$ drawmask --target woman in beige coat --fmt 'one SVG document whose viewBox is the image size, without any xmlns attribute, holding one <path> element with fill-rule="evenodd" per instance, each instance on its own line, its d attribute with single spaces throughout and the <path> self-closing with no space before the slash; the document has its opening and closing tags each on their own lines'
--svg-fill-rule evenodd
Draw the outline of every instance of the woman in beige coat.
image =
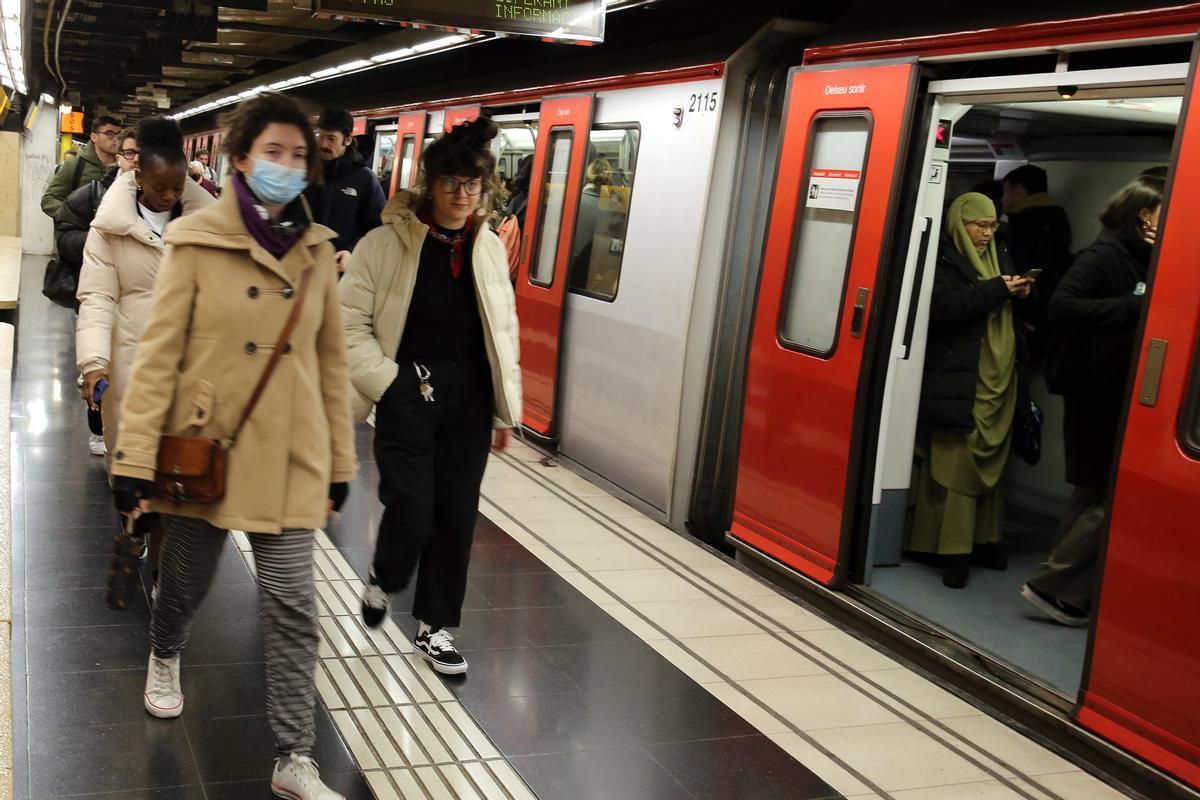
<svg viewBox="0 0 1200 800">
<path fill-rule="evenodd" d="M 502 451 L 521 416 L 521 383 L 518 362 L 518 327 L 506 251 L 479 211 L 481 198 L 496 169 L 488 143 L 499 129 L 487 118 L 456 127 L 428 148 L 423 157 L 426 187 L 422 192 L 397 194 L 382 212 L 383 225 L 360 240 L 340 287 L 358 415 L 362 419 L 376 403 L 374 451 L 380 474 L 379 497 L 385 508 L 362 606 L 364 623 L 372 628 L 383 622 L 389 595 L 403 589 L 418 569 L 413 611 L 418 623 L 414 646 L 441 674 L 461 674 L 468 668 L 446 628 L 459 626 L 481 484 L 489 448 Z"/>
<path fill-rule="evenodd" d="M 332 231 L 314 223 L 300 193 L 309 179 L 321 173 L 312 130 L 302 109 L 290 98 L 266 93 L 244 103 L 230 118 L 223 144 L 235 169 L 221 198 L 210 208 L 176 222 L 170 231 L 150 318 L 125 396 L 112 469 L 118 510 L 128 514 L 140 509 L 165 513 L 167 530 L 151 624 L 151 651 L 144 701 L 148 713 L 167 719 L 183 713 L 179 658 L 194 614 L 209 587 L 229 528 L 246 531 L 253 550 L 264 639 L 268 715 L 278 754 L 271 785 L 275 794 L 295 800 L 336 800 L 342 796 L 325 786 L 310 755 L 314 745 L 315 667 L 319 651 L 313 570 L 314 531 L 341 502 L 357 471 Z M 161 435 L 180 434 L 220 440 L 228 450 L 227 490 L 223 498 L 209 505 L 180 505 L 151 495 Z M 298 321 L 268 382 L 235 444 L 229 441 L 287 321 L 299 303 Z"/>
</svg>

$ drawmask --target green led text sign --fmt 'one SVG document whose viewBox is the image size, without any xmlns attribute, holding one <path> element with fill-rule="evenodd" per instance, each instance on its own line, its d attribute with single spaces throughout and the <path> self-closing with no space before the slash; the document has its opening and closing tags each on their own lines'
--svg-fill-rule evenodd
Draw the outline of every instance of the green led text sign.
<svg viewBox="0 0 1200 800">
<path fill-rule="evenodd" d="M 314 14 L 331 15 L 460 30 L 490 31 L 505 34 L 588 42 L 602 42 L 604 37 L 604 0 L 314 0 Z"/>
</svg>

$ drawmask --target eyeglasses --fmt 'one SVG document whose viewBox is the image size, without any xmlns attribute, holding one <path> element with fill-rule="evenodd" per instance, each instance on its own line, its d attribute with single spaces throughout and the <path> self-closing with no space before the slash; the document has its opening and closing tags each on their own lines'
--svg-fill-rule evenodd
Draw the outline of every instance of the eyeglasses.
<svg viewBox="0 0 1200 800">
<path fill-rule="evenodd" d="M 453 177 L 448 176 L 439 178 L 439 186 L 442 191 L 447 194 L 456 194 L 460 187 L 463 188 L 468 196 L 474 196 L 479 195 L 482 191 L 483 185 L 482 180 L 477 178 L 465 180 L 459 180 Z"/>
<path fill-rule="evenodd" d="M 117 155 L 128 160 L 136 159 L 140 155 L 140 150 L 136 149 L 127 149 L 123 150 L 118 150 Z"/>
<path fill-rule="evenodd" d="M 965 224 L 974 226 L 982 231 L 995 232 L 999 229 L 1000 224 L 997 222 L 972 221 Z"/>
<path fill-rule="evenodd" d="M 96 131 L 96 134 L 111 139 L 117 137 L 121 130 L 102 130 L 100 131 Z"/>
</svg>

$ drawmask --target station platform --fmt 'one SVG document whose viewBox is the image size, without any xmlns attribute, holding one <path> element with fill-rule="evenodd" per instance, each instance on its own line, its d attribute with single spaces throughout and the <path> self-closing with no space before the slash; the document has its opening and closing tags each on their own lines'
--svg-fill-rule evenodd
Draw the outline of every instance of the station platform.
<svg viewBox="0 0 1200 800">
<path fill-rule="evenodd" d="M 391 617 L 378 632 L 368 632 L 358 619 L 359 599 L 381 510 L 369 426 L 358 432 L 361 473 L 342 512 L 320 536 L 317 560 L 322 633 L 317 761 L 327 782 L 351 799 L 559 800 L 815 800 L 827 798 L 918 800 L 1103 800 L 1125 796 L 1038 743 L 701 545 L 670 530 L 521 442 L 491 459 L 483 488 L 463 624 L 455 638 L 471 665 L 464 678 L 441 678 L 413 653 L 409 596 L 393 597 Z M 187 712 L 173 722 L 149 718 L 141 706 L 147 656 L 148 593 L 135 597 L 126 612 L 109 611 L 103 600 L 115 522 L 102 459 L 88 455 L 85 413 L 75 385 L 72 313 L 47 303 L 37 292 L 45 258 L 25 257 L 12 401 L 13 777 L 18 800 L 78 797 L 129 800 L 227 800 L 268 797 L 272 747 L 267 721 L 252 563 L 244 537 L 235 532 L 182 660 Z"/>
</svg>

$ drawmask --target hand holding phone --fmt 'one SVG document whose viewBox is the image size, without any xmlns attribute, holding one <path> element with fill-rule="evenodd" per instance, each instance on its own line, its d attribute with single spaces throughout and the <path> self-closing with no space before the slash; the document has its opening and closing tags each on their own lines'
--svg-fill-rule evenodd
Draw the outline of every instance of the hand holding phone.
<svg viewBox="0 0 1200 800">
<path fill-rule="evenodd" d="M 1030 280 L 1035 280 L 1042 274 L 1044 270 L 1040 268 L 1032 268 L 1023 273 L 1019 277 Z"/>
</svg>

